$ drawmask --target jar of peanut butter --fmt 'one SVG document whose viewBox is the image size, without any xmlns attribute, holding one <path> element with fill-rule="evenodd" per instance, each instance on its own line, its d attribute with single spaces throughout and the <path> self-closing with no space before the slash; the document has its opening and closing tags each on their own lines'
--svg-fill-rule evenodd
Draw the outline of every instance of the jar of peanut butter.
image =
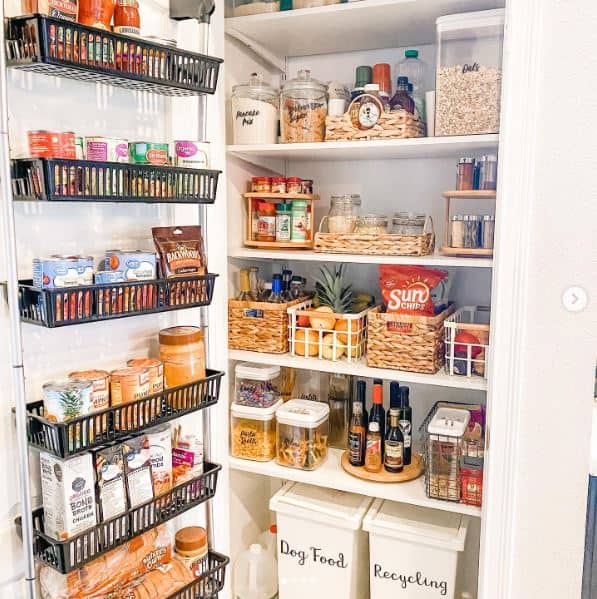
<svg viewBox="0 0 597 599">
<path fill-rule="evenodd" d="M 186 527 L 178 530 L 175 536 L 175 553 L 177 558 L 185 564 L 195 578 L 199 578 L 203 574 L 209 570 L 209 563 L 207 534 L 205 528 L 193 526 L 194 527 Z"/>
<path fill-rule="evenodd" d="M 185 326 L 176 326 L 161 330 L 159 334 L 160 358 L 164 365 L 165 388 L 172 388 L 205 378 L 205 349 L 203 332 L 199 327 Z"/>
</svg>

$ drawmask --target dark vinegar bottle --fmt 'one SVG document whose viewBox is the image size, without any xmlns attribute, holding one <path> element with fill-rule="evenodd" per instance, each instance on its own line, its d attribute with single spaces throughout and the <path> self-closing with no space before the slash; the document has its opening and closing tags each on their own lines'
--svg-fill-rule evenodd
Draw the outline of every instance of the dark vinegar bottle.
<svg viewBox="0 0 597 599">
<path fill-rule="evenodd" d="M 400 388 L 400 425 L 404 439 L 404 465 L 411 465 L 412 455 L 412 409 L 409 404 L 409 388 L 404 386 Z"/>
<path fill-rule="evenodd" d="M 363 466 L 365 462 L 366 439 L 367 429 L 366 417 L 364 407 L 366 385 L 364 381 L 357 381 L 357 396 L 352 405 L 352 414 L 348 436 L 348 443 L 349 461 L 351 465 L 359 467 Z"/>
<path fill-rule="evenodd" d="M 399 421 L 400 417 L 400 409 L 390 408 L 390 425 L 386 437 L 385 443 L 384 466 L 385 470 L 391 473 L 397 473 L 402 472 L 404 465 L 404 437 L 401 430 Z"/>
</svg>

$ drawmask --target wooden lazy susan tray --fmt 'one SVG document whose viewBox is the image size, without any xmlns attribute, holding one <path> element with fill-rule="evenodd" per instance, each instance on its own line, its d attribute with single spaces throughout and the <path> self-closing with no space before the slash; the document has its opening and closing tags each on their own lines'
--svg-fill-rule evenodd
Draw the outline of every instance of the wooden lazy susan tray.
<svg viewBox="0 0 597 599">
<path fill-rule="evenodd" d="M 382 468 L 381 472 L 374 473 L 366 471 L 364 467 L 356 467 L 351 465 L 349 461 L 348 452 L 346 451 L 342 454 L 341 465 L 346 472 L 358 478 L 372 482 L 385 483 L 396 483 L 407 482 L 415 479 L 422 475 L 424 471 L 424 463 L 421 455 L 417 454 L 413 454 L 411 464 L 405 467 L 401 473 L 389 473 Z"/>
</svg>

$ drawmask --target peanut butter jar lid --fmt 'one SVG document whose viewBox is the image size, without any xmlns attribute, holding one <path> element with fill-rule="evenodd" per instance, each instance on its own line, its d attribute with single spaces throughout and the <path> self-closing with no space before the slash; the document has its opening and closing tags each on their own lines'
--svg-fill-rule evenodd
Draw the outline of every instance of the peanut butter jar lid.
<svg viewBox="0 0 597 599">
<path fill-rule="evenodd" d="M 160 344 L 171 345 L 184 345 L 203 341 L 204 337 L 202 329 L 198 327 L 190 326 L 175 326 L 163 329 L 159 332 L 159 340 Z"/>
<path fill-rule="evenodd" d="M 175 533 L 175 547 L 177 551 L 188 552 L 198 552 L 204 549 L 207 549 L 207 533 L 204 528 L 195 526 L 182 528 Z"/>
</svg>

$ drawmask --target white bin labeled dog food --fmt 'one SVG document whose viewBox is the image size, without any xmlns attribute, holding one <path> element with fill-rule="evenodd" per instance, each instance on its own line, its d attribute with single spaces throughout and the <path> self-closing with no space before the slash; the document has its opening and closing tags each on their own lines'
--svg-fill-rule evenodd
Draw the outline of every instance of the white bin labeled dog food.
<svg viewBox="0 0 597 599">
<path fill-rule="evenodd" d="M 370 553 L 370 579 L 371 599 L 455 599 L 455 584 L 459 554 L 464 550 L 468 524 L 468 516 L 377 499 L 365 517 L 363 527 L 369 533 Z"/>
<path fill-rule="evenodd" d="M 298 483 L 288 483 L 270 499 L 270 510 L 277 512 L 279 599 L 303 599 L 307 597 L 324 597 L 328 599 L 369 599 L 368 560 L 368 536 L 362 529 L 362 522 L 372 500 L 364 496 Z"/>
</svg>

